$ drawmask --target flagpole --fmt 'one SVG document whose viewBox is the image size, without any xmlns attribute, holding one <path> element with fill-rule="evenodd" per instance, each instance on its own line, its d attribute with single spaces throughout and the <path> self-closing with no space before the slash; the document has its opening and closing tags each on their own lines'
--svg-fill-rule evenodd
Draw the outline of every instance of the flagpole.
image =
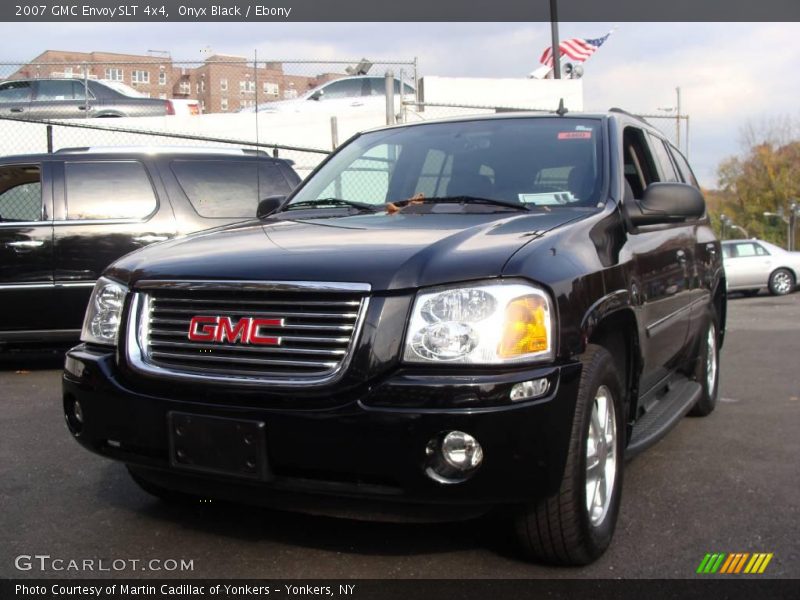
<svg viewBox="0 0 800 600">
<path fill-rule="evenodd" d="M 560 50 L 557 8 L 557 0 L 550 0 L 550 10 L 552 49 L 553 67 L 554 79 L 561 79 Z"/>
</svg>

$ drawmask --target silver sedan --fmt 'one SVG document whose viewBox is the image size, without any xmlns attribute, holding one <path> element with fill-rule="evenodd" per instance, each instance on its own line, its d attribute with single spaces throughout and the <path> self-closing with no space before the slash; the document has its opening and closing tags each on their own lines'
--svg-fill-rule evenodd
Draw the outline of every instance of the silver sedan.
<svg viewBox="0 0 800 600">
<path fill-rule="evenodd" d="M 760 239 L 722 241 L 723 258 L 728 290 L 754 294 L 765 287 L 774 295 L 783 295 L 791 293 L 796 287 L 800 270 L 800 252 L 789 252 L 777 246 L 761 240 Z"/>
</svg>

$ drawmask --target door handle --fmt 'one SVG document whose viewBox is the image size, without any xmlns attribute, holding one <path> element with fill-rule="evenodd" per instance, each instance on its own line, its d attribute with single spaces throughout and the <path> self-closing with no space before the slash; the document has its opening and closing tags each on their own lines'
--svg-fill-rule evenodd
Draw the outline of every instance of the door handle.
<svg viewBox="0 0 800 600">
<path fill-rule="evenodd" d="M 148 234 L 132 238 L 137 242 L 148 244 L 163 241 L 170 239 L 169 236 L 165 235 Z"/>
<path fill-rule="evenodd" d="M 21 252 L 29 251 L 44 245 L 44 241 L 40 240 L 24 240 L 22 241 L 6 242 L 5 246 L 12 249 L 16 252 L 20 253 Z"/>
<path fill-rule="evenodd" d="M 15 113 L 20 113 L 24 112 L 24 108 L 18 107 L 12 107 L 14 108 L 10 108 L 10 112 Z"/>
</svg>

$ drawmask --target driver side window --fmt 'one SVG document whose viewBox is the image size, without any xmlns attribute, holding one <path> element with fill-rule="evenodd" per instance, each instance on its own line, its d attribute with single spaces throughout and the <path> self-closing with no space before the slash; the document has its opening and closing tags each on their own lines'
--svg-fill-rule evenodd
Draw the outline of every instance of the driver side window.
<svg viewBox="0 0 800 600">
<path fill-rule="evenodd" d="M 633 127 L 626 127 L 623 134 L 624 174 L 626 184 L 626 197 L 630 193 L 632 197 L 638 199 L 642 197 L 645 189 L 653 182 L 659 181 L 654 159 L 651 153 L 643 130 Z"/>
</svg>

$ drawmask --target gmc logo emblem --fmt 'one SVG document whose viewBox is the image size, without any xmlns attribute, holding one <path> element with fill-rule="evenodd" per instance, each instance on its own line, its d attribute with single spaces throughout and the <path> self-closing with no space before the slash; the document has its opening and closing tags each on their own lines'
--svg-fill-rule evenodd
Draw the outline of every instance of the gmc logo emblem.
<svg viewBox="0 0 800 600">
<path fill-rule="evenodd" d="M 196 316 L 191 319 L 188 334 L 188 340 L 199 342 L 226 342 L 234 344 L 281 345 L 281 338 L 273 335 L 265 335 L 261 333 L 261 327 L 283 327 L 283 319 L 242 317 L 235 324 L 230 317 L 218 316 Z"/>
</svg>

